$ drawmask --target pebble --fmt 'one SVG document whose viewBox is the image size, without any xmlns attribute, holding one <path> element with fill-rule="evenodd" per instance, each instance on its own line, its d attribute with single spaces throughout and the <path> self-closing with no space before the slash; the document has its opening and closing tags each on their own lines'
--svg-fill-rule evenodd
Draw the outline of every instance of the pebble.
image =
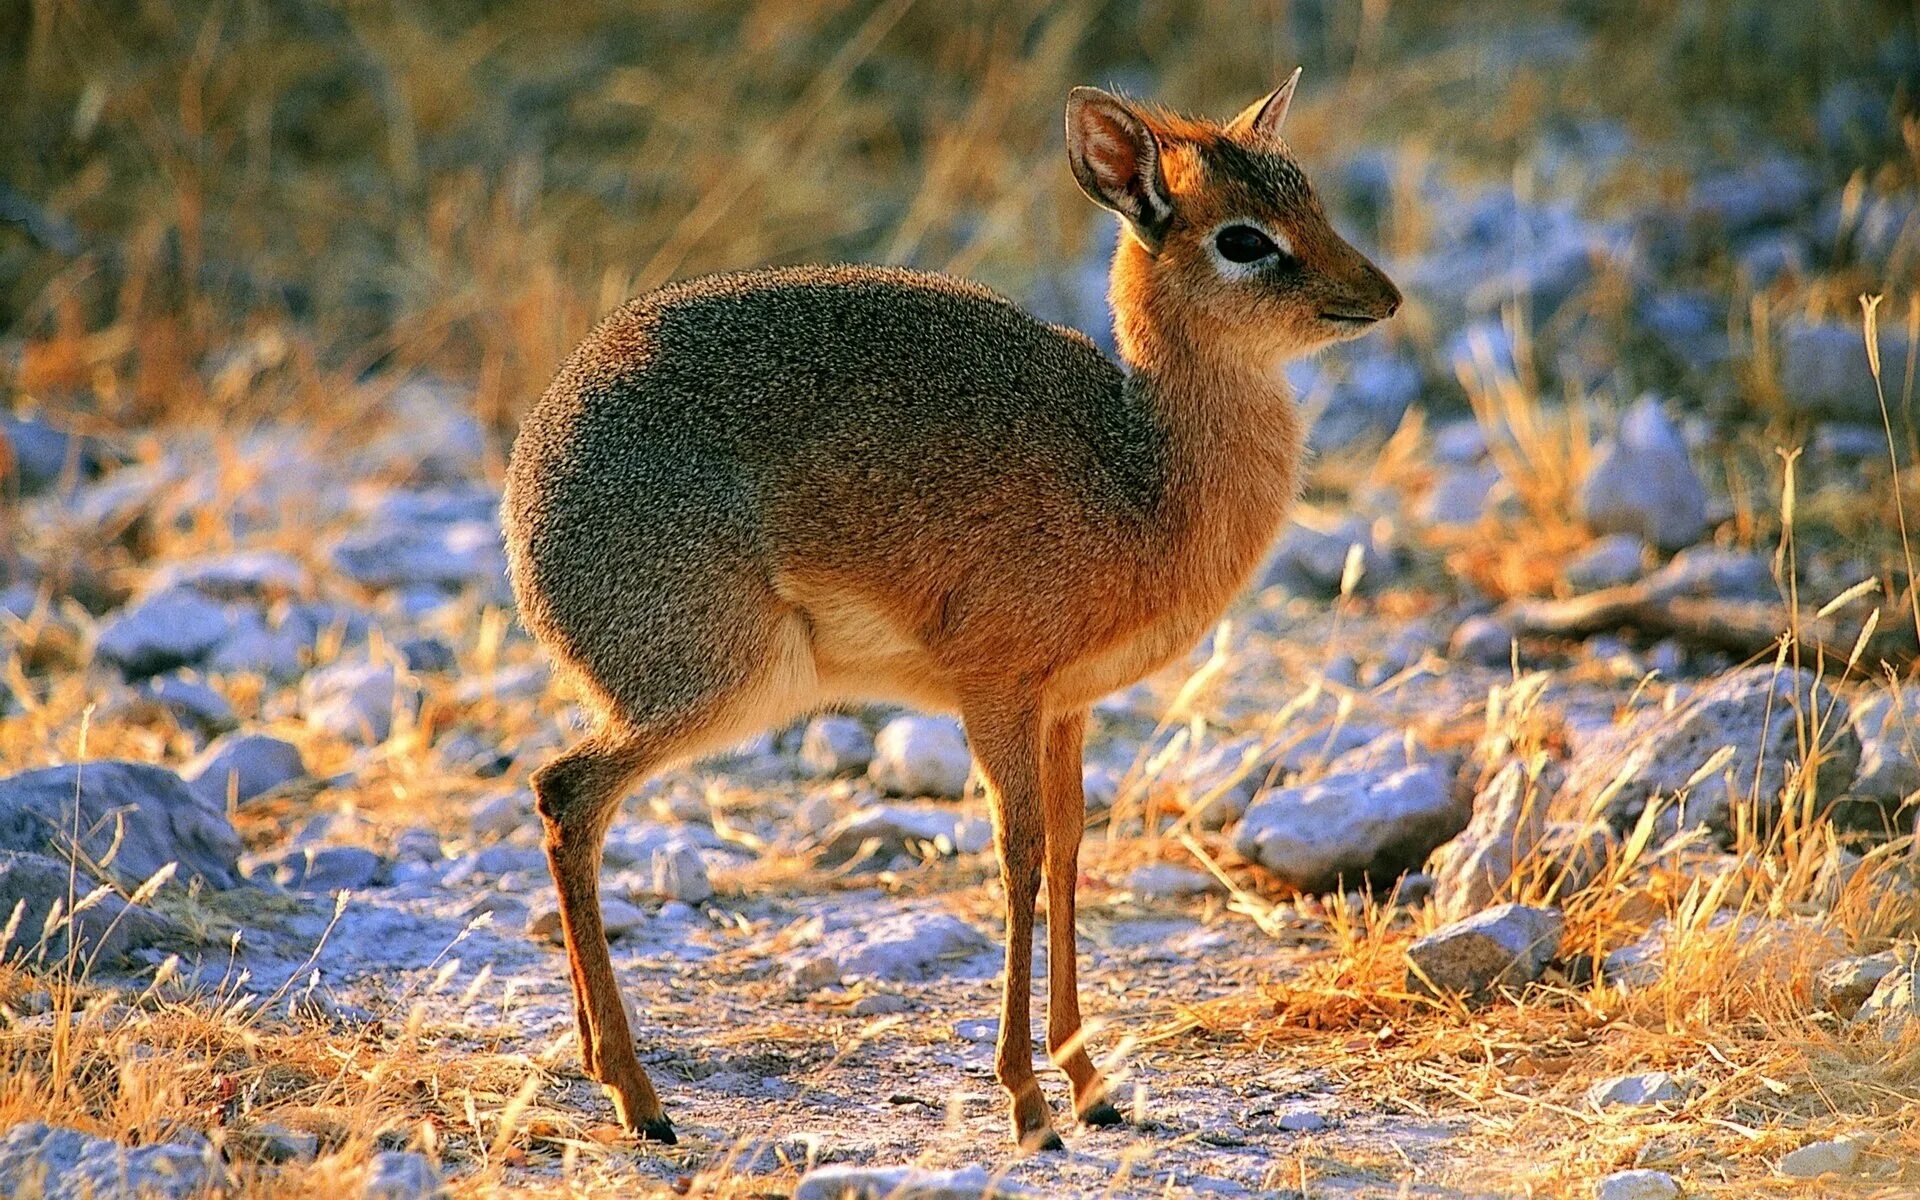
<svg viewBox="0 0 1920 1200">
<path fill-rule="evenodd" d="M 1598 534 L 1635 534 L 1663 550 L 1674 551 L 1691 545 L 1707 533 L 1707 493 L 1692 464 L 1682 435 L 1658 401 L 1648 396 L 1637 403 L 1624 418 L 1617 436 L 1602 442 L 1596 460 L 1577 493 L 1576 504 L 1581 519 Z"/>
<path fill-rule="evenodd" d="M 1497 488 L 1502 484 L 1504 476 L 1490 463 L 1446 468 L 1437 477 L 1420 504 L 1418 514 L 1427 524 L 1442 527 L 1461 527 L 1476 524 L 1486 513 Z"/>
<path fill-rule="evenodd" d="M 686 841 L 677 841 L 654 850 L 651 860 L 651 884 L 653 893 L 665 899 L 676 900 L 693 905 L 703 903 L 714 895 L 704 860 L 696 847 Z"/>
<path fill-rule="evenodd" d="M 1677 553 L 1672 560 L 1646 578 L 1645 585 L 1650 599 L 1658 601 L 1681 597 L 1711 598 L 1729 601 L 1778 601 L 1780 594 L 1770 559 L 1764 555 L 1712 546 L 1695 546 Z"/>
<path fill-rule="evenodd" d="M 383 1151 L 374 1155 L 368 1163 L 361 1192 L 362 1200 L 424 1200 L 443 1195 L 446 1189 L 438 1168 L 422 1154 L 405 1151 Z"/>
<path fill-rule="evenodd" d="M 538 829 L 541 821 L 535 810 L 533 793 L 523 789 L 495 796 L 476 804 L 469 816 L 469 823 L 474 833 L 481 837 L 505 838 L 522 829 Z"/>
<path fill-rule="evenodd" d="M 1498 987 L 1518 985 L 1538 979 L 1559 950 L 1564 921 L 1559 910 L 1510 904 L 1500 905 L 1444 927 L 1415 941 L 1408 949 L 1407 987 L 1411 991 L 1463 995 L 1476 999 L 1485 997 Z"/>
<path fill-rule="evenodd" d="M 1620 1107 L 1636 1108 L 1678 1103 L 1685 1099 L 1688 1090 L 1668 1072 L 1656 1071 L 1596 1081 L 1587 1090 L 1588 1103 L 1599 1109 Z"/>
<path fill-rule="evenodd" d="M 1852 1173 L 1858 1164 L 1860 1149 L 1854 1140 L 1844 1138 L 1814 1142 L 1786 1154 L 1779 1163 L 1780 1174 L 1796 1178 L 1811 1179 L 1829 1175 L 1844 1175 Z"/>
<path fill-rule="evenodd" d="M 1668 1173 L 1647 1169 L 1631 1169 L 1613 1173 L 1600 1180 L 1595 1189 L 1595 1200 L 1673 1200 L 1681 1195 L 1679 1185 Z"/>
<path fill-rule="evenodd" d="M 962 853 L 962 837 L 973 850 L 985 847 L 972 845 L 978 838 L 974 825 L 951 808 L 928 806 L 880 805 L 856 811 L 831 825 L 819 835 L 821 864 L 836 867 L 864 854 L 864 862 L 878 865 L 902 854 L 928 852 L 944 855 Z"/>
<path fill-rule="evenodd" d="M 1275 1122 L 1276 1126 L 1283 1131 L 1299 1133 L 1321 1132 L 1331 1127 L 1331 1123 L 1324 1115 L 1308 1109 L 1294 1108 L 1280 1114 Z"/>
<path fill-rule="evenodd" d="M 972 766 L 971 756 L 960 724 L 946 717 L 902 716 L 891 721 L 875 736 L 873 757 L 867 772 L 875 787 L 893 795 L 956 798 L 963 795 Z"/>
<path fill-rule="evenodd" d="M 616 895 L 602 893 L 600 903 L 603 927 L 609 941 L 614 941 L 647 928 L 651 922 L 649 915 L 636 905 Z M 555 945 L 564 945 L 564 936 L 557 898 L 550 895 L 544 895 L 529 907 L 525 929 L 529 937 Z"/>
<path fill-rule="evenodd" d="M 300 563 L 285 553 L 268 550 L 256 550 L 183 559 L 162 565 L 147 582 L 149 594 L 185 587 L 215 600 L 267 602 L 306 591 L 310 586 L 310 575 Z"/>
<path fill-rule="evenodd" d="M 122 613 L 102 628 L 95 649 L 96 658 L 119 669 L 129 679 L 145 678 L 177 667 L 197 665 L 218 646 L 234 628 L 227 609 L 192 590 L 176 589 L 159 594 Z"/>
<path fill-rule="evenodd" d="M 40 854 L 0 849 L 0 913 L 13 914 L 18 907 L 21 930 L 4 950 L 9 956 L 22 955 L 52 964 L 63 960 L 74 947 L 84 959 L 96 956 L 101 963 L 113 966 L 132 959 L 138 952 L 188 938 L 186 931 L 167 918 L 143 906 L 133 906 L 110 892 L 76 915 L 70 914 L 49 933 L 43 934 L 48 916 L 57 908 L 67 913 L 74 881 L 67 862 Z M 79 881 L 82 892 L 92 889 L 84 874 Z"/>
<path fill-rule="evenodd" d="M 945 912 L 907 911 L 885 915 L 855 927 L 827 933 L 818 951 L 832 960 L 845 978 L 864 977 L 889 982 L 914 981 L 948 974 L 956 965 L 991 949 L 991 943 L 978 929 Z"/>
<path fill-rule="evenodd" d="M 1261 586 L 1278 586 L 1293 594 L 1331 600 L 1340 594 L 1350 553 L 1358 546 L 1361 572 L 1354 585 L 1356 591 L 1372 591 L 1390 582 L 1397 570 L 1393 552 L 1377 534 L 1375 524 L 1356 514 L 1323 529 L 1296 519 L 1280 536 L 1270 558 Z"/>
<path fill-rule="evenodd" d="M 224 696 L 201 679 L 179 671 L 174 671 L 152 677 L 140 686 L 140 694 L 166 711 L 184 729 L 208 736 L 230 731 L 238 724 L 233 708 Z"/>
<path fill-rule="evenodd" d="M 418 698 L 418 689 L 409 681 L 403 681 L 391 665 L 371 663 L 343 663 L 310 673 L 302 683 L 301 700 L 308 728 L 366 746 L 384 743 L 392 733 L 396 705 L 410 707 Z"/>
<path fill-rule="evenodd" d="M 346 578 L 372 589 L 436 588 L 452 590 L 505 578 L 505 559 L 498 526 L 490 522 L 462 521 L 439 524 L 394 525 L 353 533 L 336 545 L 330 558 L 336 570 Z"/>
<path fill-rule="evenodd" d="M 1779 333 L 1777 382 L 1781 398 L 1791 411 L 1843 421 L 1878 426 L 1881 420 L 1879 402 L 1867 354 L 1864 331 L 1859 321 L 1816 323 L 1796 320 L 1783 323 Z M 1896 403 L 1899 375 L 1910 348 L 1898 322 L 1883 310 L 1879 328 L 1879 348 L 1889 405 Z"/>
<path fill-rule="evenodd" d="M 1476 615 L 1465 619 L 1457 626 L 1448 643 L 1448 657 L 1470 664 L 1489 667 L 1509 667 L 1513 661 L 1514 632 L 1492 616 Z"/>
<path fill-rule="evenodd" d="M 1142 899 L 1163 899 L 1191 897 L 1221 890 L 1218 881 L 1207 872 L 1173 863 L 1149 863 L 1136 868 L 1127 875 L 1125 883 L 1126 889 Z"/>
<path fill-rule="evenodd" d="M 155 1144 L 134 1149 L 72 1129 L 35 1120 L 15 1125 L 0 1137 L 0 1194 L 46 1200 L 180 1200 L 200 1196 L 222 1184 L 225 1174 L 217 1155 L 204 1141 Z"/>
<path fill-rule="evenodd" d="M 1884 979 L 1903 967 L 1899 955 L 1891 950 L 1877 954 L 1843 959 L 1825 965 L 1816 974 L 1814 982 L 1814 998 L 1821 1007 L 1843 1018 L 1852 1018 L 1875 992 Z"/>
<path fill-rule="evenodd" d="M 254 878 L 269 878 L 280 886 L 296 891 L 330 894 L 344 890 L 358 891 L 373 885 L 383 872 L 385 863 L 377 853 L 361 847 L 347 846 L 328 846 L 319 848 L 295 849 L 265 860 L 254 869 Z"/>
<path fill-rule="evenodd" d="M 257 614 L 244 612 L 236 619 L 234 631 L 204 660 L 204 670 L 213 675 L 249 674 L 262 676 L 274 682 L 290 682 L 302 675 L 302 642 L 286 629 L 269 629 Z"/>
<path fill-rule="evenodd" d="M 1630 583 L 1641 575 L 1647 552 L 1646 543 L 1635 533 L 1617 533 L 1602 537 L 1566 565 L 1563 572 L 1568 584 L 1578 592 L 1594 591 Z"/>
<path fill-rule="evenodd" d="M 1304 892 L 1323 893 L 1371 879 L 1388 878 L 1422 864 L 1432 850 L 1459 833 L 1467 816 L 1453 798 L 1450 777 L 1433 761 L 1393 769 L 1363 769 L 1333 774 L 1311 783 L 1272 789 L 1260 794 L 1246 812 L 1234 837 L 1235 850 Z"/>
<path fill-rule="evenodd" d="M 993 1200 L 997 1197 L 1018 1197 L 1030 1194 L 1004 1181 L 997 1181 L 982 1168 L 974 1166 L 953 1170 L 930 1170 L 911 1166 L 877 1167 L 834 1165 L 814 1168 L 799 1180 L 792 1194 L 792 1200 Z"/>
<path fill-rule="evenodd" d="M 300 749 L 283 739 L 260 733 L 231 734 L 214 741 L 181 769 L 198 796 L 224 807 L 230 799 L 243 804 L 288 783 L 305 778 L 307 773 Z"/>
<path fill-rule="evenodd" d="M 318 1153 L 319 1139 L 315 1133 L 293 1130 L 276 1122 L 262 1125 L 229 1129 L 226 1143 L 228 1151 L 252 1161 L 271 1164 L 312 1161 Z"/>
<path fill-rule="evenodd" d="M 60 831 L 78 827 L 83 831 L 80 842 L 86 858 L 97 863 L 107 858 L 109 847 L 114 847 L 108 874 L 125 889 L 135 888 L 169 863 L 177 863 L 177 880 L 182 884 L 196 881 L 219 890 L 239 886 L 240 840 L 220 805 L 202 798 L 174 773 L 149 764 L 104 760 L 78 765 L 48 767 L 0 778 L 0 850 L 24 851 L 63 860 L 69 856 Z"/>
<path fill-rule="evenodd" d="M 802 737 L 800 760 L 809 772 L 818 777 L 830 777 L 865 770 L 875 757 L 875 739 L 863 723 L 849 716 L 829 714 L 816 717 L 807 724 Z"/>
<path fill-rule="evenodd" d="M 1903 964 L 1883 977 L 1852 1019 L 1858 1025 L 1877 1027 L 1884 1041 L 1891 1042 L 1899 1040 L 1913 1021 L 1920 1016 L 1920 994 L 1916 994 L 1915 973 L 1911 965 Z"/>
</svg>

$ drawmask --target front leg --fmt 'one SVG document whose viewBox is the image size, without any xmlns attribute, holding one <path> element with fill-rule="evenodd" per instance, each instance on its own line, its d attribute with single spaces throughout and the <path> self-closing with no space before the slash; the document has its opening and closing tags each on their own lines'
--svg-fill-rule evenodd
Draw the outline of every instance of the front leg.
<svg viewBox="0 0 1920 1200">
<path fill-rule="evenodd" d="M 1033 919 L 1044 851 L 1040 767 L 1042 723 L 1037 694 L 994 694 L 963 706 L 962 713 L 971 746 L 989 791 L 1005 894 L 1006 916 L 1005 983 L 996 1057 L 996 1076 L 1009 1097 L 1014 1138 L 1025 1149 L 1062 1149 L 1032 1068 L 1032 1039 L 1030 1007 Z"/>
<path fill-rule="evenodd" d="M 1072 1081 L 1076 1114 L 1085 1124 L 1100 1126 L 1114 1125 L 1123 1119 L 1108 1099 L 1105 1084 L 1084 1048 L 1077 990 L 1076 894 L 1078 855 L 1084 829 L 1083 738 L 1087 712 L 1080 710 L 1050 721 L 1043 767 L 1044 872 L 1048 898 L 1048 973 L 1049 995 L 1047 1034 L 1050 1055 Z"/>
</svg>

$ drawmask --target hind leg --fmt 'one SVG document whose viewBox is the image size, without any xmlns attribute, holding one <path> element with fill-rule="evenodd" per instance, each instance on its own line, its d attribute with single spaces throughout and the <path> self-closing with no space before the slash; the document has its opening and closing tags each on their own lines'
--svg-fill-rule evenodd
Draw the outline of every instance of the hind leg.
<svg viewBox="0 0 1920 1200">
<path fill-rule="evenodd" d="M 619 987 L 613 971 L 599 903 L 598 880 L 604 837 L 629 782 L 660 761 L 662 755 L 637 736 L 610 728 L 595 733 L 535 773 L 532 781 L 545 832 L 545 849 L 558 894 L 561 920 L 571 976 L 584 1067 L 606 1087 L 622 1125 L 640 1137 L 671 1144 L 677 1140 L 652 1084 L 637 1058 Z"/>
</svg>

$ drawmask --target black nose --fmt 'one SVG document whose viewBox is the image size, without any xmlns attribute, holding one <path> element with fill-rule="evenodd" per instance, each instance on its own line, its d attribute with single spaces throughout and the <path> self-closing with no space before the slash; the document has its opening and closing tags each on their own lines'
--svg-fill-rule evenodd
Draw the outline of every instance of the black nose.
<svg viewBox="0 0 1920 1200">
<path fill-rule="evenodd" d="M 1402 295 L 1396 286 L 1381 272 L 1376 267 L 1374 273 L 1381 290 L 1381 303 L 1382 319 L 1392 318 L 1401 307 Z"/>
</svg>

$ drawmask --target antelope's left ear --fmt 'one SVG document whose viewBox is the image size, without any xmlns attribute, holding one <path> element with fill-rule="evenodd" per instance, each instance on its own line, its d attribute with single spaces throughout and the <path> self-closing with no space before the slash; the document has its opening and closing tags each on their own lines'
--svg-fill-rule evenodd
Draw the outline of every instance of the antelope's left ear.
<svg viewBox="0 0 1920 1200">
<path fill-rule="evenodd" d="M 1229 131 L 1264 139 L 1277 138 L 1288 113 L 1302 69 L 1297 67 L 1284 84 L 1240 113 L 1229 126 Z"/>
</svg>

